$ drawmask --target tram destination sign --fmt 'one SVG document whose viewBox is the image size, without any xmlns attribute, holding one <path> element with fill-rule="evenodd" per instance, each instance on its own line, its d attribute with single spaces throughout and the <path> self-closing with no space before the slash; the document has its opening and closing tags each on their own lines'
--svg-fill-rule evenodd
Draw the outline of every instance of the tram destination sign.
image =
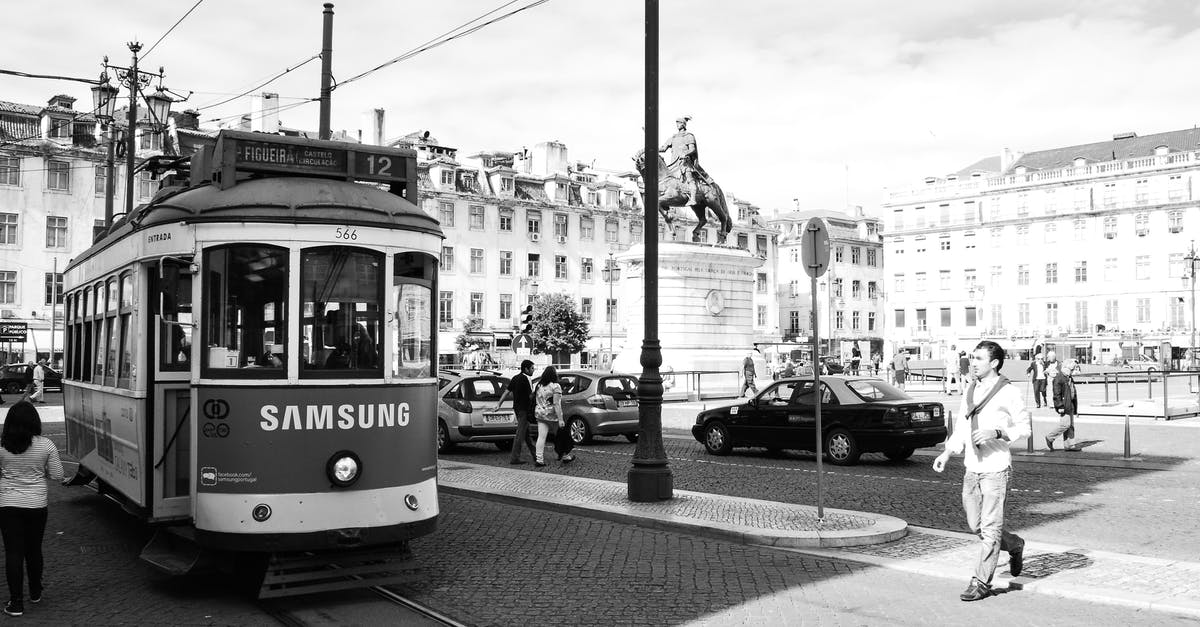
<svg viewBox="0 0 1200 627">
<path fill-rule="evenodd" d="M 223 187 L 234 184 L 235 171 L 281 174 L 393 183 L 415 183 L 415 152 L 411 150 L 293 137 L 225 130 L 218 135 L 213 167 L 215 178 Z"/>
<path fill-rule="evenodd" d="M 23 322 L 6 322 L 0 324 L 0 342 L 27 342 L 28 328 L 27 323 Z"/>
</svg>

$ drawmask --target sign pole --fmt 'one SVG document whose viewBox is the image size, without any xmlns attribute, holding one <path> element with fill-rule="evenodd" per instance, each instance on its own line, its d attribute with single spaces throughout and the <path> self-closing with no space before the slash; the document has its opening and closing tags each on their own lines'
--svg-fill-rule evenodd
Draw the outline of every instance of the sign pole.
<svg viewBox="0 0 1200 627">
<path fill-rule="evenodd" d="M 804 269 L 811 279 L 810 289 L 812 304 L 812 340 L 815 406 L 815 447 L 817 466 L 817 503 L 818 523 L 824 523 L 823 503 L 823 445 L 822 394 L 820 378 L 819 346 L 820 340 L 817 289 L 817 278 L 825 273 L 829 265 L 829 246 L 828 235 L 823 221 L 818 218 L 811 218 L 805 226 L 801 252 Z"/>
<path fill-rule="evenodd" d="M 813 368 L 814 375 L 815 413 L 816 428 L 815 433 L 815 450 L 817 465 L 817 499 L 818 521 L 823 521 L 823 468 L 822 449 L 823 445 L 821 396 L 820 385 L 820 367 L 816 359 L 814 359 Z M 817 279 L 815 275 L 811 277 L 811 289 L 813 318 L 813 333 L 812 337 L 813 355 L 818 357 L 819 335 L 819 318 L 816 314 L 817 310 Z"/>
</svg>

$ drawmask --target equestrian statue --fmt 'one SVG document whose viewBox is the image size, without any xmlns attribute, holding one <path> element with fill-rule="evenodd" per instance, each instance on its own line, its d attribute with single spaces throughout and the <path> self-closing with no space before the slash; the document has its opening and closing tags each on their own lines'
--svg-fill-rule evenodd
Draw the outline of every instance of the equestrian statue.
<svg viewBox="0 0 1200 627">
<path fill-rule="evenodd" d="M 676 120 L 678 131 L 659 149 L 658 162 L 658 210 L 669 227 L 673 221 L 671 207 L 687 206 L 693 210 L 699 224 L 692 230 L 692 242 L 700 242 L 699 233 L 707 223 L 707 213 L 710 209 L 720 225 L 717 231 L 718 244 L 724 243 L 733 226 L 721 187 L 698 164 L 698 151 L 694 135 L 686 130 L 689 115 Z M 633 159 L 644 183 L 646 164 L 644 150 L 639 150 Z M 673 161 L 668 165 L 660 153 L 669 150 Z"/>
</svg>

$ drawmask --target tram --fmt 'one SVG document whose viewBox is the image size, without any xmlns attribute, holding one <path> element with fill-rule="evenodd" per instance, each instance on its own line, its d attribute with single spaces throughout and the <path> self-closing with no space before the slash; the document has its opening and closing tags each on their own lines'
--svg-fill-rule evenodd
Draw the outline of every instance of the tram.
<svg viewBox="0 0 1200 627">
<path fill-rule="evenodd" d="M 139 517 L 205 550 L 266 555 L 395 547 L 434 530 L 438 511 L 436 444 L 436 273 L 442 235 L 438 222 L 414 204 L 417 187 L 415 151 L 227 130 L 192 157 L 187 178 L 162 187 L 151 201 L 115 223 L 107 235 L 69 264 L 64 277 L 66 296 L 64 399 L 68 453 L 80 462 L 80 476 Z"/>
</svg>

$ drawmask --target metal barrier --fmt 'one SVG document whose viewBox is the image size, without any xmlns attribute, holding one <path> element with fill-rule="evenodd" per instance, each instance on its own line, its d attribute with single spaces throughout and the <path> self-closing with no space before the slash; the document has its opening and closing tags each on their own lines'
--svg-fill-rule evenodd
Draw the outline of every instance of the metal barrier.
<svg viewBox="0 0 1200 627">
<path fill-rule="evenodd" d="M 1077 374 L 1074 378 L 1077 385 L 1087 385 L 1102 384 L 1104 388 L 1104 400 L 1106 404 L 1122 402 L 1122 387 L 1126 390 L 1125 401 L 1138 400 L 1140 385 L 1145 384 L 1144 400 L 1152 400 L 1161 398 L 1163 406 L 1163 419 L 1170 418 L 1170 397 L 1178 398 L 1195 396 L 1197 404 L 1200 405 L 1200 372 L 1192 371 L 1155 371 L 1133 371 L 1090 373 Z"/>
</svg>

